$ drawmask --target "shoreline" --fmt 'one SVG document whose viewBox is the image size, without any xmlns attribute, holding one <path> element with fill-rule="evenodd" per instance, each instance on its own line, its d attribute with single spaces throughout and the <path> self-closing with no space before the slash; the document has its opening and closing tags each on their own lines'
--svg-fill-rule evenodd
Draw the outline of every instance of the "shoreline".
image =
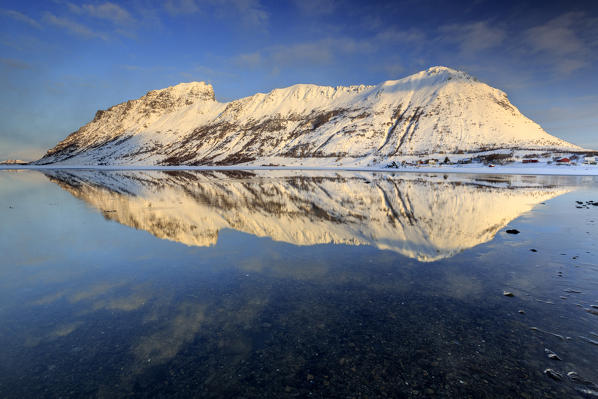
<svg viewBox="0 0 598 399">
<path fill-rule="evenodd" d="M 517 175 L 591 176 L 598 176 L 598 166 L 592 165 L 585 165 L 531 166 L 518 165 L 514 166 L 504 166 L 498 165 L 492 168 L 478 165 L 456 165 L 440 167 L 429 166 L 389 168 L 385 167 L 315 166 L 259 166 L 245 165 L 223 166 L 191 166 L 187 165 L 173 166 L 135 165 L 92 166 L 88 165 L 0 165 L 0 171 L 5 170 L 67 170 L 132 171 L 175 171 L 179 170 L 206 171 L 218 171 L 285 170 L 367 172 L 402 173 L 449 173 L 472 174 Z"/>
</svg>

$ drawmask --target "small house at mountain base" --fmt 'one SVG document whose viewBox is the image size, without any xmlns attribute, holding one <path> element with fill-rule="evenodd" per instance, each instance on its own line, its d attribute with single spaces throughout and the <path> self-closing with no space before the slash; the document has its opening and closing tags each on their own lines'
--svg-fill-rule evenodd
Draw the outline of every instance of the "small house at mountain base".
<svg viewBox="0 0 598 399">
<path fill-rule="evenodd" d="M 571 161 L 569 158 L 565 157 L 556 160 L 557 165 L 569 165 Z"/>
</svg>

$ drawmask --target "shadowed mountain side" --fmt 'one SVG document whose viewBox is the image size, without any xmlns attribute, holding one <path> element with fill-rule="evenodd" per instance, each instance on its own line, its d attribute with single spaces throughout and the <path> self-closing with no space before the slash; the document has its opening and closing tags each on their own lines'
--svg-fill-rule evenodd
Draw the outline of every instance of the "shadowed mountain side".
<svg viewBox="0 0 598 399">
<path fill-rule="evenodd" d="M 75 196 L 102 212 L 107 219 L 148 232 L 159 238 L 171 240 L 193 246 L 210 246 L 216 244 L 219 231 L 226 228 L 297 245 L 331 244 L 368 245 L 397 252 L 420 261 L 433 261 L 449 257 L 492 239 L 499 230 L 537 204 L 572 190 L 565 187 L 554 188 L 528 182 L 522 177 L 471 180 L 461 177 L 423 177 L 419 175 L 400 176 L 351 173 L 305 176 L 298 176 L 290 172 L 278 175 L 242 172 L 205 172 L 57 171 L 46 172 L 50 179 Z"/>
</svg>

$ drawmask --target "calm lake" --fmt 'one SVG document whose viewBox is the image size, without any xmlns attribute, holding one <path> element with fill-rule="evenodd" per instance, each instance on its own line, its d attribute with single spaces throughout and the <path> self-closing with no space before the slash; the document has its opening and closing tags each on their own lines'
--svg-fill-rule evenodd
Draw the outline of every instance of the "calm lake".
<svg viewBox="0 0 598 399">
<path fill-rule="evenodd" d="M 282 171 L 87 171 L 83 170 L 5 171 L 0 172 L 0 398 L 86 397 L 473 397 L 565 398 L 598 396 L 598 177 L 583 177 Z"/>
</svg>

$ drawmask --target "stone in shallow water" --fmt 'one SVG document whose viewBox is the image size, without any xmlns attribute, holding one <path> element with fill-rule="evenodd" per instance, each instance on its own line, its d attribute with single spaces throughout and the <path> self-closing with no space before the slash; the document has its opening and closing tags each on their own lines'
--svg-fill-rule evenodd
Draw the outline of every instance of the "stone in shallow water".
<svg viewBox="0 0 598 399">
<path fill-rule="evenodd" d="M 572 289 L 565 289 L 564 292 L 569 293 L 581 293 L 583 292 L 578 290 Z"/>
<path fill-rule="evenodd" d="M 544 370 L 544 374 L 553 379 L 553 380 L 560 381 L 562 380 L 562 375 L 556 371 L 550 368 L 548 368 Z"/>
<path fill-rule="evenodd" d="M 569 337 L 565 338 L 565 337 L 559 334 L 544 330 L 540 329 L 536 327 L 530 327 L 530 330 L 539 332 L 551 335 L 560 339 L 564 341 L 565 339 L 569 340 L 571 338 Z"/>
<path fill-rule="evenodd" d="M 575 380 L 579 380 L 580 378 L 577 372 L 573 371 L 568 372 L 567 374 L 571 379 Z"/>
<path fill-rule="evenodd" d="M 594 345 L 598 345 L 598 341 L 582 336 L 580 336 L 581 339 L 586 342 Z"/>
<path fill-rule="evenodd" d="M 585 388 L 576 388 L 579 392 L 590 397 L 598 397 L 598 391 L 593 390 Z"/>
<path fill-rule="evenodd" d="M 547 354 L 548 358 L 554 360 L 559 360 L 560 362 L 561 358 L 558 355 L 549 349 L 547 348 L 545 348 L 545 353 Z"/>
</svg>

